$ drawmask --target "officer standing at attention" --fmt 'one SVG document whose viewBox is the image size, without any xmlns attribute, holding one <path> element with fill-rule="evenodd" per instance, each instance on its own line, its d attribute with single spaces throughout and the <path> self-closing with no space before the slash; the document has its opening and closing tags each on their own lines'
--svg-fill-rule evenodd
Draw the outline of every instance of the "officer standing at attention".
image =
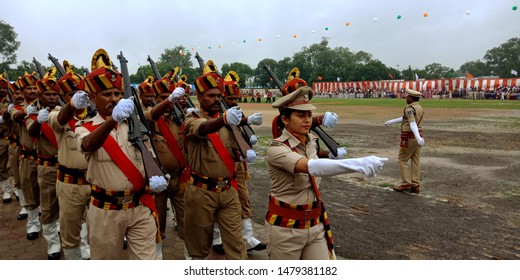
<svg viewBox="0 0 520 280">
<path fill-rule="evenodd" d="M 219 224 L 225 250 L 226 259 L 246 259 L 247 255 L 244 243 L 242 239 L 241 218 L 241 207 L 238 195 L 235 168 L 235 162 L 241 160 L 236 157 L 238 147 L 231 131 L 227 125 L 239 125 L 243 115 L 239 108 L 234 107 L 221 114 L 220 107 L 224 81 L 221 75 L 216 72 L 216 67 L 208 68 L 209 64 L 214 66 L 212 61 L 208 61 L 204 70 L 204 74 L 196 79 L 194 83 L 200 106 L 200 110 L 188 114 L 184 122 L 184 134 L 187 147 L 187 161 L 191 171 L 190 180 L 185 192 L 185 225 L 184 240 L 190 259 L 206 259 L 212 246 L 213 228 L 215 220 Z"/>
<path fill-rule="evenodd" d="M 268 209 L 265 222 L 269 236 L 268 255 L 271 260 L 288 260 L 335 259 L 332 235 L 328 218 L 320 193 L 320 177 L 359 172 L 371 177 L 380 172 L 387 159 L 374 156 L 350 159 L 318 159 L 317 137 L 310 132 L 312 121 L 312 110 L 317 108 L 310 103 L 313 93 L 312 88 L 304 86 L 274 102 L 272 106 L 280 110 L 280 118 L 284 126 L 281 136 L 273 140 L 268 148 L 266 157 L 271 184 Z"/>
<path fill-rule="evenodd" d="M 402 117 L 386 121 L 383 125 L 388 126 L 395 123 L 401 123 L 401 138 L 398 158 L 402 182 L 400 186 L 393 187 L 393 190 L 400 192 L 409 191 L 412 193 L 420 193 L 420 152 L 424 142 L 422 127 L 422 122 L 424 114 L 423 109 L 419 103 L 422 93 L 414 90 L 406 89 L 407 94 L 406 101 L 408 105 L 404 108 Z M 411 170 L 408 162 L 411 160 Z"/>
<path fill-rule="evenodd" d="M 111 60 L 105 50 L 99 49 L 94 55 L 92 61 L 92 71 L 86 78 L 88 90 L 98 110 L 96 116 L 87 121 L 76 124 L 76 138 L 80 152 L 84 154 L 88 163 L 86 178 L 92 187 L 90 205 L 87 217 L 91 254 L 91 259 L 121 259 L 125 234 L 128 241 L 128 252 L 130 260 L 144 259 L 153 260 L 158 258 L 156 248 L 157 233 L 156 212 L 152 193 L 164 190 L 167 184 L 164 177 L 156 176 L 146 179 L 143 159 L 141 153 L 128 139 L 129 126 L 127 120 L 134 112 L 134 100 L 124 98 L 122 75 L 113 69 Z"/>
</svg>

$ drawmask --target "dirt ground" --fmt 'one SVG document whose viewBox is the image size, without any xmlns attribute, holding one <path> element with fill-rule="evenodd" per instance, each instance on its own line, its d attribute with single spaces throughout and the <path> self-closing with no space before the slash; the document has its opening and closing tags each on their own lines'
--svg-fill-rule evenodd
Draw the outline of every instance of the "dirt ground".
<svg viewBox="0 0 520 280">
<path fill-rule="evenodd" d="M 423 125 L 426 143 L 421 152 L 421 169 L 422 185 L 420 194 L 397 193 L 391 190 L 392 186 L 400 183 L 397 159 L 400 131 L 399 124 L 388 127 L 383 126 L 384 120 L 401 116 L 402 108 L 382 107 L 347 107 L 319 104 L 316 113 L 332 111 L 340 115 L 340 124 L 335 128 L 326 130 L 333 138 L 348 150 L 347 158 L 374 155 L 390 158 L 382 173 L 374 178 L 367 178 L 360 174 L 353 174 L 323 178 L 321 188 L 331 222 L 337 255 L 346 259 L 422 259 L 431 260 L 454 259 L 520 259 L 520 110 L 465 109 L 426 109 Z M 269 104 L 240 104 L 246 115 L 261 111 L 264 117 L 264 125 L 254 128 L 261 141 L 254 147 L 258 155 L 257 162 L 250 165 L 251 179 L 249 187 L 255 222 L 263 223 L 267 207 L 269 188 L 267 165 L 264 160 L 266 146 L 270 141 L 270 124 L 276 112 Z"/>
</svg>

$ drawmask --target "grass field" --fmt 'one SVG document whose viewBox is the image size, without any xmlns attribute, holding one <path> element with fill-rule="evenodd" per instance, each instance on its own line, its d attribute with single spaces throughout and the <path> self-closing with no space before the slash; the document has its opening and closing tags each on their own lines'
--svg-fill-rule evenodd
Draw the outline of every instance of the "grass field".
<svg viewBox="0 0 520 280">
<path fill-rule="evenodd" d="M 421 107 L 430 108 L 474 108 L 497 109 L 516 109 L 520 110 L 520 100 L 477 100 L 455 99 L 424 99 L 420 100 Z M 378 99 L 374 98 L 370 99 L 357 99 L 335 98 L 313 98 L 312 103 L 343 106 L 372 106 L 395 107 L 402 107 L 406 103 L 405 99 Z"/>
</svg>

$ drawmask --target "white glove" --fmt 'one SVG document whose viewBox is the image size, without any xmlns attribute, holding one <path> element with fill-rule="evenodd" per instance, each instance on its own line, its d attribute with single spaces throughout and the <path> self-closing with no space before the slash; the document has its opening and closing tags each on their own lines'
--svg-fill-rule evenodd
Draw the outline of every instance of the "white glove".
<svg viewBox="0 0 520 280">
<path fill-rule="evenodd" d="M 169 95 L 168 99 L 170 103 L 174 103 L 180 98 L 186 94 L 185 89 L 181 87 L 176 87 L 173 92 Z"/>
<path fill-rule="evenodd" d="M 226 112 L 226 116 L 225 114 L 227 124 L 232 125 L 239 125 L 243 115 L 241 109 L 237 107 L 230 107 Z"/>
<path fill-rule="evenodd" d="M 187 114 L 191 113 L 196 114 L 198 113 L 199 109 L 195 107 L 191 108 L 187 108 L 186 111 Z"/>
<path fill-rule="evenodd" d="M 134 110 L 134 104 L 133 100 L 129 99 L 121 99 L 118 103 L 114 108 L 112 112 L 112 116 L 114 120 L 118 123 L 119 123 L 124 119 L 130 117 Z"/>
<path fill-rule="evenodd" d="M 341 147 L 337 148 L 337 157 L 334 156 L 332 152 L 329 152 L 329 158 L 334 159 L 339 159 L 344 158 L 347 154 L 347 152 L 345 148 L 344 147 Z"/>
<path fill-rule="evenodd" d="M 32 105 L 27 106 L 26 110 L 26 114 L 29 115 L 38 114 L 38 110 L 35 105 L 31 104 Z"/>
<path fill-rule="evenodd" d="M 3 118 L 4 117 L 0 116 L 0 124 L 3 124 L 4 122 Z"/>
<path fill-rule="evenodd" d="M 398 118 L 386 121 L 384 124 L 385 126 L 389 126 L 396 123 L 402 123 L 403 118 L 401 117 Z"/>
<path fill-rule="evenodd" d="M 42 124 L 47 122 L 49 118 L 49 112 L 50 108 L 47 107 L 47 108 L 40 110 L 38 114 L 37 119 L 38 123 Z"/>
<path fill-rule="evenodd" d="M 251 115 L 247 118 L 247 124 L 250 125 L 261 125 L 263 120 L 262 114 L 261 112 L 259 113 L 255 113 Z"/>
<path fill-rule="evenodd" d="M 257 156 L 255 152 L 253 151 L 255 150 L 247 150 L 246 161 L 246 162 L 251 163 L 253 163 L 255 161 Z"/>
<path fill-rule="evenodd" d="M 250 143 L 251 145 L 255 145 L 257 143 L 258 139 L 259 138 L 255 135 L 251 135 L 250 139 Z"/>
<path fill-rule="evenodd" d="M 410 125 L 410 127 L 412 131 L 414 134 L 415 138 L 416 138 L 419 145 L 419 146 L 423 146 L 425 141 L 424 140 L 420 135 L 416 122 L 411 122 Z"/>
<path fill-rule="evenodd" d="M 151 191 L 157 193 L 167 189 L 168 184 L 164 177 L 162 176 L 152 176 L 149 180 L 149 184 Z"/>
<path fill-rule="evenodd" d="M 10 103 L 7 108 L 7 111 L 10 112 L 11 110 L 15 105 L 12 103 Z"/>
<path fill-rule="evenodd" d="M 87 107 L 88 107 L 89 98 L 87 93 L 84 91 L 77 91 L 72 97 L 71 101 L 71 105 L 77 109 L 83 109 Z"/>
<path fill-rule="evenodd" d="M 332 112 L 326 112 L 323 118 L 322 124 L 326 127 L 328 128 L 332 128 L 336 126 L 339 119 L 339 117 L 336 113 Z"/>
<path fill-rule="evenodd" d="M 381 172 L 384 162 L 388 160 L 387 158 L 381 158 L 374 156 L 362 157 L 364 158 L 346 159 L 333 160 L 327 159 L 310 159 L 308 162 L 308 169 L 310 175 L 319 177 L 326 176 L 332 176 L 342 174 L 358 172 L 362 173 L 369 177 L 375 176 L 376 174 Z"/>
</svg>

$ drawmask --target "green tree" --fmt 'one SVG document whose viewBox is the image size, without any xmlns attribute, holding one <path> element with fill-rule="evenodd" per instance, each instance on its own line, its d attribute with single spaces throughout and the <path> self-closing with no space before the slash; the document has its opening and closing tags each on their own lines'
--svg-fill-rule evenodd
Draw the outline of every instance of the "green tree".
<svg viewBox="0 0 520 280">
<path fill-rule="evenodd" d="M 437 63 L 433 63 L 426 65 L 424 71 L 425 71 L 425 75 L 420 78 L 431 79 L 433 79 L 448 78 L 450 70 L 453 72 L 453 70 L 448 67 L 442 66 L 441 64 Z"/>
<path fill-rule="evenodd" d="M 0 69 L 8 69 L 11 64 L 15 64 L 17 56 L 16 57 L 16 52 L 20 45 L 20 42 L 16 40 L 17 38 L 17 33 L 15 32 L 13 27 L 4 21 L 0 19 L 0 55 L 1 59 L 0 64 Z"/>
<path fill-rule="evenodd" d="M 221 70 L 222 76 L 225 77 L 230 70 L 234 71 L 238 74 L 239 78 L 239 84 L 241 88 L 245 88 L 246 86 L 246 81 L 250 80 L 254 76 L 254 72 L 252 68 L 248 65 L 243 63 L 237 62 L 233 62 L 235 63 L 228 64 L 226 63 L 222 65 Z"/>
<path fill-rule="evenodd" d="M 487 51 L 484 56 L 484 60 L 488 66 L 492 75 L 496 75 L 500 77 L 512 77 L 511 70 L 520 71 L 520 38 L 511 38 L 505 43 L 504 43 L 499 46 Z"/>
<path fill-rule="evenodd" d="M 485 76 L 490 75 L 490 70 L 488 65 L 484 62 L 480 60 L 476 60 L 478 61 L 469 61 L 460 66 L 459 70 L 458 71 L 459 75 L 463 75 L 470 74 L 474 76 L 474 77 Z"/>
</svg>

